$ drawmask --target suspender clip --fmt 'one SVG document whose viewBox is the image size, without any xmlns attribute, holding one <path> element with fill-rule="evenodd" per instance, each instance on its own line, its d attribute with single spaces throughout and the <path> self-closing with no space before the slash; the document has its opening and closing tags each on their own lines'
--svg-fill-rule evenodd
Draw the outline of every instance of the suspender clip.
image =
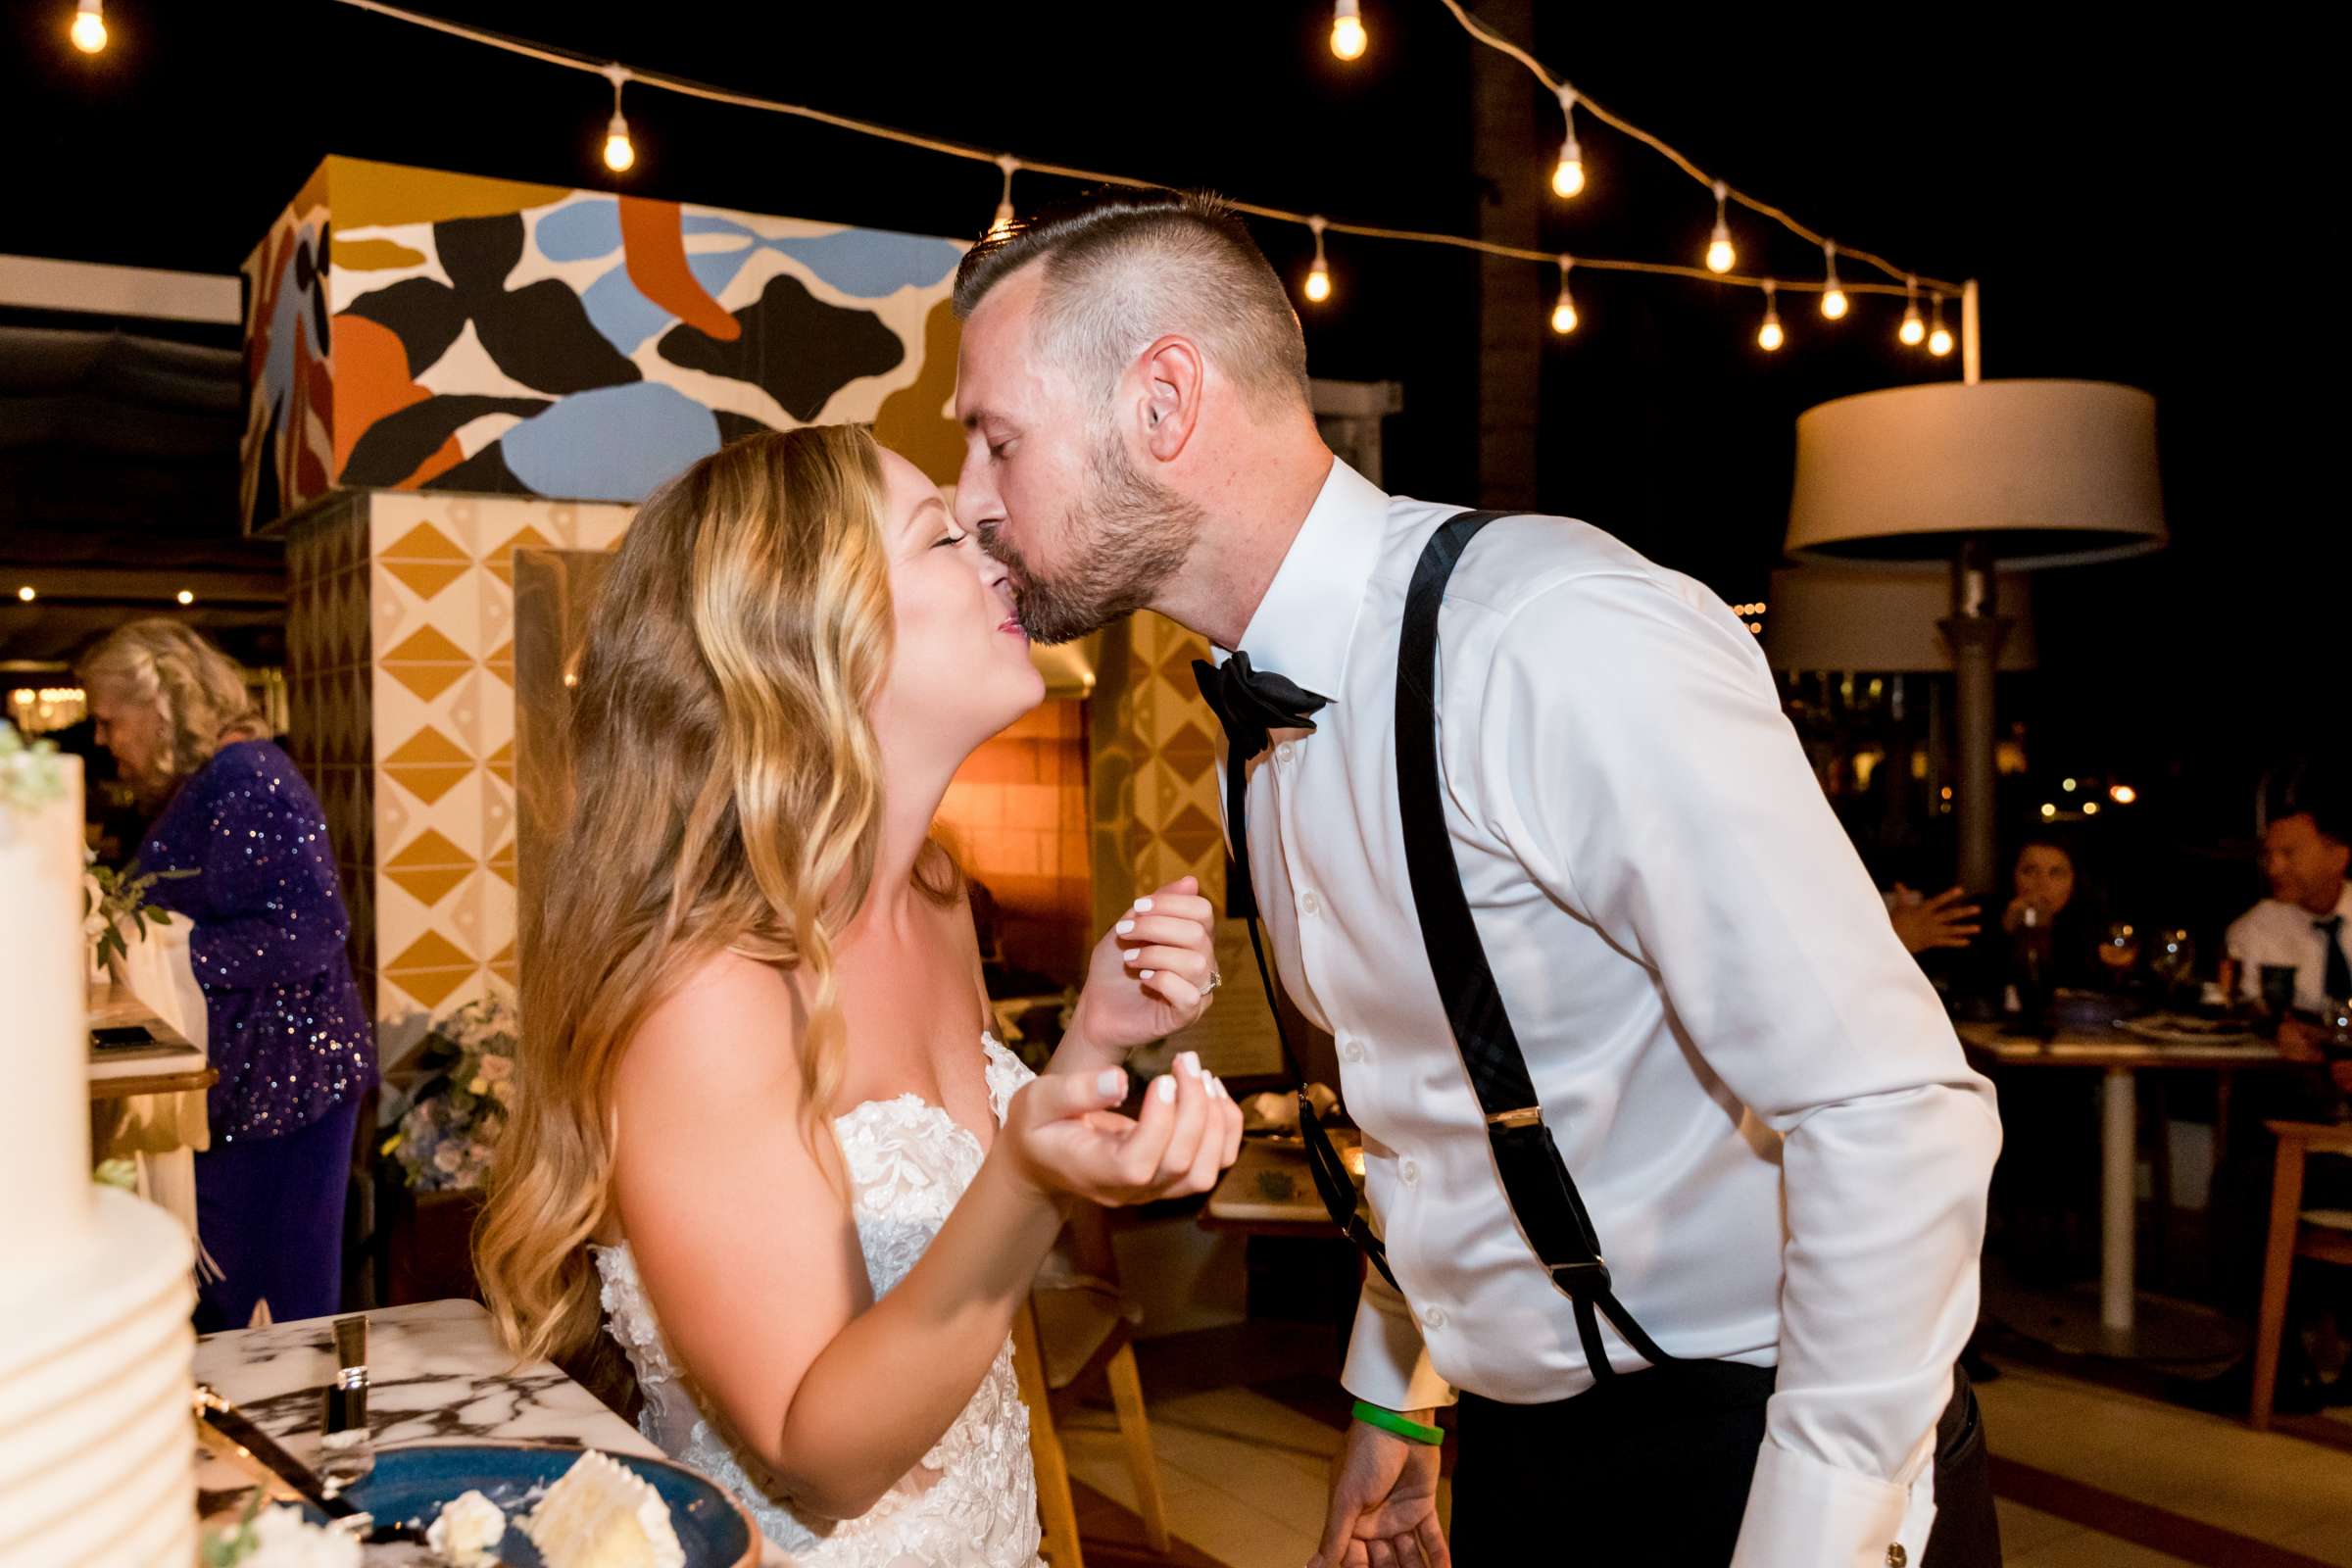
<svg viewBox="0 0 2352 1568">
<path fill-rule="evenodd" d="M 1542 1124 L 1543 1113 L 1541 1105 L 1532 1105 L 1524 1107 L 1490 1113 L 1484 1118 L 1489 1127 L 1499 1126 L 1514 1130 Z"/>
</svg>

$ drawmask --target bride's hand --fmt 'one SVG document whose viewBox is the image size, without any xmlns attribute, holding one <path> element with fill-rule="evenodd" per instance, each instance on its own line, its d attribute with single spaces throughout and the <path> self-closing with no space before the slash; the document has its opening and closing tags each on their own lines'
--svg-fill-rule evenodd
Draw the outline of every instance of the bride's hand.
<svg viewBox="0 0 2352 1568">
<path fill-rule="evenodd" d="M 1198 879 L 1187 875 L 1137 901 L 1098 945 L 1091 956 L 1088 977 L 1073 1012 L 1071 1030 L 1119 1059 L 1129 1050 L 1163 1038 L 1192 1023 L 1204 1012 L 1214 984 L 1213 906 L 1198 894 Z"/>
<path fill-rule="evenodd" d="M 1010 1101 L 1000 1141 L 1021 1177 L 1041 1194 L 1068 1194 L 1102 1204 L 1133 1204 L 1207 1192 L 1238 1153 L 1242 1133 L 1241 1109 L 1219 1080 L 1203 1071 L 1189 1051 L 1146 1092 L 1139 1116 L 1131 1120 L 1111 1109 L 1124 1099 L 1128 1075 L 1115 1067 L 1097 1074 L 1052 1073 L 1027 1084 Z"/>
</svg>

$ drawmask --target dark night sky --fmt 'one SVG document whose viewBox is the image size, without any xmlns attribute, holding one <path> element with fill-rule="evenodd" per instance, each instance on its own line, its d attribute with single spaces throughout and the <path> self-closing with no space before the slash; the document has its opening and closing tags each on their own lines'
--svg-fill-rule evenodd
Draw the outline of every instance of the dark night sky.
<svg viewBox="0 0 2352 1568">
<path fill-rule="evenodd" d="M 2180 777 L 2180 797 L 2234 798 L 2265 760 L 2324 744 L 2341 729 L 2342 507 L 2328 488 L 2314 351 L 2332 351 L 2344 301 L 2319 268 L 2341 229 L 2337 183 L 2318 168 L 2327 61 L 2304 11 L 2239 6 L 2225 25 L 2180 32 L 2112 7 L 2105 30 L 2048 22 L 2061 8 L 1977 8 L 1954 20 L 1857 8 L 1538 7 L 1537 53 L 1599 100 L 1818 228 L 1930 272 L 1984 280 L 1987 375 L 2113 378 L 2157 394 L 2174 547 L 2154 559 L 2045 575 L 2038 585 L 2043 668 L 2017 700 L 2036 718 L 2037 763 Z M 1469 174 L 1469 42 L 1433 0 L 1365 0 L 1374 48 L 1352 69 L 1330 57 L 1319 0 L 1200 0 L 1188 5 L 561 5 L 513 0 L 420 0 L 444 15 L 656 69 L 987 144 L 1374 222 L 1473 232 L 1483 194 Z M 231 271 L 316 161 L 327 151 L 559 183 L 600 185 L 604 84 L 318 1 L 220 5 L 110 0 L 116 46 L 87 62 L 63 41 L 70 0 L 11 0 L 0 105 L 12 157 L 0 251 Z M 1585 328 L 1545 356 L 1540 506 L 1590 518 L 1736 600 L 1761 596 L 1784 526 L 1794 415 L 1827 397 L 1959 370 L 1893 344 L 1894 310 L 1872 300 L 1835 329 L 1790 299 L 1790 348 L 1770 360 L 1753 349 L 1757 297 L 1716 285 L 1585 273 L 1577 279 Z M 653 195 L 920 231 L 970 235 L 994 208 L 996 172 L 794 122 L 640 91 L 629 102 L 641 159 L 628 187 Z M 1474 263 L 1444 251 L 1340 239 L 1331 252 L 1339 297 L 1306 317 L 1318 374 L 1402 380 L 1407 411 L 1390 425 L 1392 489 L 1471 501 L 1477 335 Z M 1666 261 L 1695 258 L 1712 215 L 1707 195 L 1651 153 L 1587 122 L 1588 194 L 1555 208 L 1545 246 Z M 1743 268 L 1814 276 L 1817 254 L 1736 215 Z M 1557 137 L 1557 111 L 1528 78 L 1526 179 L 1544 180 Z M 1278 267 L 1303 270 L 1303 231 L 1260 232 Z"/>
</svg>

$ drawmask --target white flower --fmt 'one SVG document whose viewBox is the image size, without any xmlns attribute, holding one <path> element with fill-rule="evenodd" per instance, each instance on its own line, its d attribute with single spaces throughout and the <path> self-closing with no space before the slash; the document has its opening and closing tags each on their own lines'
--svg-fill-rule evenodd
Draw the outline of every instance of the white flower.
<svg viewBox="0 0 2352 1568">
<path fill-rule="evenodd" d="M 439 1171 L 445 1174 L 455 1174 L 464 1162 L 465 1151 L 454 1139 L 440 1145 L 433 1153 L 432 1164 Z"/>
</svg>

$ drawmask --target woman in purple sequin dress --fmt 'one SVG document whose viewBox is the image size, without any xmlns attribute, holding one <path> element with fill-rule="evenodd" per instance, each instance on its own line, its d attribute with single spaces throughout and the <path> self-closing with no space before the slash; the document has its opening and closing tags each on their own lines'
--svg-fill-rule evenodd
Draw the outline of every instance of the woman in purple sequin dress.
<svg viewBox="0 0 2352 1568">
<path fill-rule="evenodd" d="M 85 657 L 79 669 L 100 739 L 156 816 L 137 854 L 142 870 L 194 872 L 155 883 L 148 900 L 188 918 L 193 971 L 206 1000 L 210 1056 L 220 1078 L 208 1097 L 211 1149 L 195 1156 L 199 1237 L 223 1275 L 203 1289 L 195 1319 L 200 1332 L 244 1326 L 263 1299 L 279 1322 L 337 1310 L 346 1179 L 360 1103 L 375 1078 L 373 1040 L 345 951 L 349 928 L 321 808 L 290 760 L 271 742 L 233 663 L 178 621 L 156 617 L 121 626 Z"/>
</svg>

